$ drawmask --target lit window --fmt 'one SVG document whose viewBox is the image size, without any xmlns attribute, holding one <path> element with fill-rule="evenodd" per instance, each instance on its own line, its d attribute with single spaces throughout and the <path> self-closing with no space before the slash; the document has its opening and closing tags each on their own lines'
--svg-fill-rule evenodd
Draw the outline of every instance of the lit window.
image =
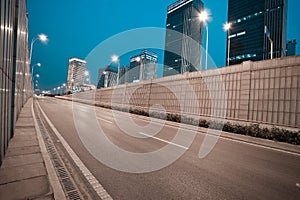
<svg viewBox="0 0 300 200">
<path fill-rule="evenodd" d="M 246 34 L 246 31 L 242 31 L 244 32 L 237 33 L 237 36 L 241 36 Z"/>
</svg>

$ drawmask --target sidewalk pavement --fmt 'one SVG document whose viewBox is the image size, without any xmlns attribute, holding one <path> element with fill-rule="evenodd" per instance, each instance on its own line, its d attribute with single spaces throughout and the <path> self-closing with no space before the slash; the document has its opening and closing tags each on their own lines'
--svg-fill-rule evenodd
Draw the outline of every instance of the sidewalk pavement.
<svg viewBox="0 0 300 200">
<path fill-rule="evenodd" d="M 10 141 L 4 161 L 0 169 L 0 199 L 6 200 L 25 199 L 43 199 L 47 200 L 54 199 L 54 194 L 52 185 L 53 181 L 51 182 L 53 174 L 49 173 L 49 166 L 47 169 L 47 162 L 45 162 L 45 157 L 43 149 L 40 144 L 41 142 L 36 131 L 34 117 L 33 119 L 32 106 L 33 100 L 29 99 L 22 110 L 16 124 L 14 138 Z"/>
</svg>

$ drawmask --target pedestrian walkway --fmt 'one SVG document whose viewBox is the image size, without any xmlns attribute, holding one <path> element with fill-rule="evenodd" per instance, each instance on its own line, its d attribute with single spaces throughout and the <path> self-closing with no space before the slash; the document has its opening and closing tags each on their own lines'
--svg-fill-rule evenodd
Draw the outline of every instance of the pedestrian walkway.
<svg viewBox="0 0 300 200">
<path fill-rule="evenodd" d="M 10 141 L 4 161 L 0 169 L 0 199 L 6 200 L 25 199 L 54 199 L 55 196 L 52 188 L 53 182 L 53 178 L 47 167 L 47 162 L 45 162 L 45 154 L 41 145 L 35 128 L 35 124 L 32 111 L 32 99 L 29 99 L 22 110 L 16 124 L 14 138 Z"/>
</svg>

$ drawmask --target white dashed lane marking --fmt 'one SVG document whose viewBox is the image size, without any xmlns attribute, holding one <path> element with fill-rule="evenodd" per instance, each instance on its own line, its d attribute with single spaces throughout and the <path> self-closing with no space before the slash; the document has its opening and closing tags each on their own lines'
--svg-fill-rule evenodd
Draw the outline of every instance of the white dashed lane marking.
<svg viewBox="0 0 300 200">
<path fill-rule="evenodd" d="M 175 143 L 162 139 L 157 137 L 146 134 L 142 132 L 139 132 L 139 134 L 146 136 L 150 138 L 152 138 L 162 142 L 176 146 L 186 150 L 190 149 L 189 148 Z"/>
</svg>

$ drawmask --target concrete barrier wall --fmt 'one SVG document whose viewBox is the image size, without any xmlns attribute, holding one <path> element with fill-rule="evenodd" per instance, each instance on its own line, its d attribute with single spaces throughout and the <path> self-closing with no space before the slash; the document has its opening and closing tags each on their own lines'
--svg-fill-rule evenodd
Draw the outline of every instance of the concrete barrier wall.
<svg viewBox="0 0 300 200">
<path fill-rule="evenodd" d="M 300 56 L 296 56 L 258 62 L 245 62 L 239 65 L 193 73 L 189 73 L 136 83 L 127 84 L 116 87 L 97 90 L 95 95 L 95 99 L 98 104 L 103 104 L 119 106 L 126 106 L 142 108 L 146 110 L 155 105 L 162 105 L 167 112 L 195 115 L 205 118 L 209 118 L 213 116 L 235 121 L 242 122 L 260 123 L 272 125 L 276 125 L 296 128 L 300 128 Z M 81 95 L 84 96 L 88 95 L 88 92 Z"/>
</svg>

